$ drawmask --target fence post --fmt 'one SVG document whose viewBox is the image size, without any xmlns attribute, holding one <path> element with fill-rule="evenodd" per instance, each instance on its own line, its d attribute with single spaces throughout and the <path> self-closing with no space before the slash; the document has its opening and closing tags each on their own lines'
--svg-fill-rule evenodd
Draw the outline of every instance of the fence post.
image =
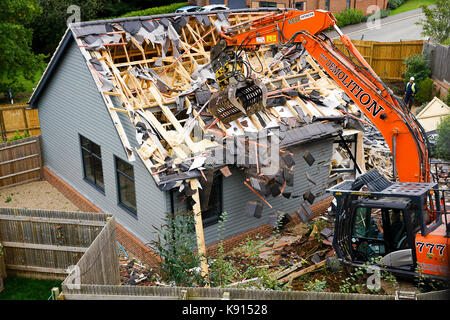
<svg viewBox="0 0 450 320">
<path fill-rule="evenodd" d="M 43 180 L 44 180 L 44 170 L 43 166 L 44 158 L 43 160 L 42 142 L 42 137 L 43 136 L 39 135 L 37 140 L 36 142 L 38 145 L 38 154 L 40 166 L 40 179 Z"/>
<path fill-rule="evenodd" d="M 29 134 L 30 134 L 30 131 L 27 129 L 29 128 L 27 118 L 26 111 L 26 107 L 24 106 L 22 107 L 22 111 L 24 122 L 25 128 L 24 132 L 25 132 Z"/>
<path fill-rule="evenodd" d="M 4 121 L 3 114 L 3 110 L 0 110 L 0 127 L 2 140 L 5 141 L 7 140 L 6 131 Z"/>
<path fill-rule="evenodd" d="M 0 292 L 3 291 L 4 286 L 3 283 L 3 279 L 6 278 L 7 274 L 6 273 L 6 266 L 4 260 L 4 253 L 2 244 L 0 242 Z"/>
</svg>

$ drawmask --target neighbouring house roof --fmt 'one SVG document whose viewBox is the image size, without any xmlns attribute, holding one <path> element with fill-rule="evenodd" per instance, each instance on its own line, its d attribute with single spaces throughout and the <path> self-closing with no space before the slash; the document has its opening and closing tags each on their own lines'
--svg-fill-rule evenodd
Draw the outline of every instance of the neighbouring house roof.
<svg viewBox="0 0 450 320">
<path fill-rule="evenodd" d="M 205 172 L 225 166 L 212 158 L 214 152 L 230 152 L 234 155 L 244 152 L 247 163 L 228 163 L 251 171 L 251 175 L 267 184 L 275 182 L 283 186 L 283 168 L 294 166 L 291 159 L 285 159 L 290 155 L 289 147 L 333 137 L 349 123 L 343 120 L 338 124 L 328 120 L 335 118 L 343 118 L 349 113 L 357 113 L 358 109 L 339 87 L 330 79 L 310 56 L 298 50 L 289 53 L 281 46 L 260 47 L 256 52 L 245 54 L 244 59 L 251 67 L 256 78 L 263 83 L 268 95 L 267 104 L 264 108 L 249 116 L 242 114 L 232 122 L 225 122 L 212 114 L 211 96 L 220 91 L 215 73 L 212 69 L 210 61 L 210 50 L 220 41 L 217 30 L 224 26 L 230 26 L 266 15 L 271 9 L 244 9 L 213 13 L 209 12 L 185 13 L 85 22 L 70 25 L 51 60 L 29 102 L 33 108 L 38 106 L 38 101 L 59 60 L 64 57 L 64 50 L 71 41 L 75 41 L 84 58 L 130 161 L 134 161 L 137 154 L 162 190 L 177 189 L 189 191 L 189 179 L 204 177 L 203 181 L 207 181 Z M 268 143 L 278 142 L 282 159 L 280 171 L 263 175 L 267 150 L 251 152 L 252 147 L 267 149 L 254 135 L 265 133 Z M 140 147 L 133 149 L 122 126 L 118 113 L 124 113 L 136 129 L 136 138 Z M 241 149 L 229 150 L 228 145 L 240 140 L 245 142 Z"/>
<path fill-rule="evenodd" d="M 442 120 L 446 116 L 450 115 L 450 107 L 446 105 L 443 101 L 436 97 L 434 97 L 416 117 L 426 132 L 435 131 Z"/>
</svg>

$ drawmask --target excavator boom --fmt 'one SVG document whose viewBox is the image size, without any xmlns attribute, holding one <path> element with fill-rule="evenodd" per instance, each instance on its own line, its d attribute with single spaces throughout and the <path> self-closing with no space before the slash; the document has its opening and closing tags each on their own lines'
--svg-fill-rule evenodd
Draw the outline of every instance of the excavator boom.
<svg viewBox="0 0 450 320">
<path fill-rule="evenodd" d="M 347 36 L 342 33 L 337 26 L 335 17 L 329 12 L 321 10 L 310 11 L 282 10 L 254 20 L 223 29 L 220 35 L 225 40 L 228 47 L 235 47 L 239 49 L 254 49 L 261 45 L 268 45 L 279 44 L 287 46 L 302 45 L 310 55 L 346 93 L 360 109 L 380 131 L 393 154 L 394 162 L 394 174 L 398 176 L 398 180 L 404 182 L 429 182 L 430 176 L 429 151 L 425 133 L 418 122 L 408 109 L 379 78 L 355 47 Z M 327 38 L 322 39 L 317 35 L 333 26 L 340 35 L 340 39 L 349 53 L 348 57 Z"/>
</svg>

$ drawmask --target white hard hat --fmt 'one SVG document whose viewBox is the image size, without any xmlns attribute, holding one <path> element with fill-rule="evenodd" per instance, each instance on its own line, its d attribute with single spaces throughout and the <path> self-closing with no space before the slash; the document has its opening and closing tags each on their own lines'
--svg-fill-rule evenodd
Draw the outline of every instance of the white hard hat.
<svg viewBox="0 0 450 320">
<path fill-rule="evenodd" d="M 410 80 L 414 81 L 415 80 L 414 77 L 410 77 Z"/>
</svg>

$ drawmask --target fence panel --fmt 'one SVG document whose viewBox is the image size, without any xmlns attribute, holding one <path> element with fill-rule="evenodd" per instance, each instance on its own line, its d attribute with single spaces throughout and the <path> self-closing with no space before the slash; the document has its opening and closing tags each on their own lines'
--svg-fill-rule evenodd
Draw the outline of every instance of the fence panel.
<svg viewBox="0 0 450 320">
<path fill-rule="evenodd" d="M 118 261 L 119 261 L 117 244 L 116 239 L 116 229 L 114 217 L 111 217 L 92 243 L 81 258 L 76 265 L 79 267 L 80 274 L 81 278 L 80 279 L 82 284 L 111 285 L 116 285 L 120 284 L 120 278 Z M 69 278 L 63 282 L 63 288 L 70 284 Z"/>
<path fill-rule="evenodd" d="M 87 285 L 83 284 L 77 289 L 69 289 L 63 285 L 63 298 L 66 300 L 218 300 L 222 299 L 239 300 L 396 300 L 394 295 L 357 294 L 318 292 L 294 291 L 258 290 L 252 290 L 232 288 L 203 288 L 181 287 L 168 287 L 134 286 L 100 285 Z M 448 300 L 450 291 L 448 290 L 426 293 L 417 295 L 417 300 Z"/>
<path fill-rule="evenodd" d="M 293 291 L 257 290 L 251 290 L 231 288 L 205 288 L 171 287 L 131 286 L 91 285 L 81 285 L 79 289 L 68 289 L 63 286 L 63 295 L 66 300 L 156 300 L 221 300 L 225 295 L 232 300 L 394 300 L 395 296 L 389 295 L 352 294 L 317 292 Z"/>
<path fill-rule="evenodd" d="M 14 136 L 17 130 L 22 134 L 25 132 L 29 133 L 31 136 L 40 135 L 40 127 L 38 113 L 38 109 L 30 109 L 28 104 L 10 104 L 8 105 L 0 105 L 0 131 L 2 140 L 5 141 L 9 139 Z"/>
<path fill-rule="evenodd" d="M 440 81 L 450 83 L 450 68 L 449 64 L 450 58 L 450 50 L 449 46 L 444 46 L 440 44 L 432 44 L 428 42 L 425 42 L 423 52 L 430 54 L 429 56 L 430 64 L 432 72 L 432 77 Z"/>
<path fill-rule="evenodd" d="M 9 208 L 0 208 L 0 242 L 3 246 L 4 256 L 7 272 L 18 275 L 36 278 L 51 278 L 64 279 L 67 275 L 67 269 L 70 265 L 74 265 L 78 262 L 107 224 L 107 220 L 111 215 L 99 213 L 89 213 Z M 107 252 L 101 253 L 106 257 L 104 261 L 111 256 L 110 252 L 112 245 L 108 243 Z M 115 235 L 115 229 L 111 231 L 110 225 L 107 229 Z"/>
<path fill-rule="evenodd" d="M 41 135 L 37 136 L 0 144 L 0 187 L 10 186 L 37 180 L 41 179 L 43 177 L 42 164 Z"/>
<path fill-rule="evenodd" d="M 405 69 L 404 60 L 412 55 L 421 54 L 424 42 L 420 40 L 416 41 L 384 42 L 357 40 L 352 40 L 352 42 L 361 54 L 371 66 L 378 76 L 385 81 L 402 81 L 403 79 L 402 74 Z M 334 42 L 341 51 L 346 52 L 340 40 L 334 40 Z"/>
</svg>

